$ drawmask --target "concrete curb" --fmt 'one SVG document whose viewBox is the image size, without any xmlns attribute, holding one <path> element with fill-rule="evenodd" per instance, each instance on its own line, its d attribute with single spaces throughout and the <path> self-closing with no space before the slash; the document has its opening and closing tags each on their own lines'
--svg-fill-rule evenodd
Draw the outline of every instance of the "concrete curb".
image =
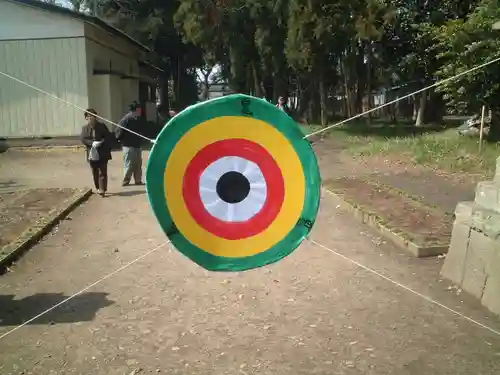
<svg viewBox="0 0 500 375">
<path fill-rule="evenodd" d="M 52 228 L 56 225 L 73 210 L 82 203 L 89 199 L 92 194 L 92 189 L 81 189 L 49 213 L 47 217 L 42 219 L 42 223 L 30 227 L 21 234 L 16 240 L 5 246 L 1 250 L 7 254 L 0 258 L 0 272 L 10 265 L 21 256 L 43 237 L 50 232 Z"/>
<path fill-rule="evenodd" d="M 444 245 L 418 245 L 408 239 L 402 234 L 384 225 L 376 215 L 366 212 L 359 208 L 348 202 L 339 195 L 326 188 L 322 187 L 327 194 L 332 197 L 337 205 L 354 215 L 354 217 L 363 223 L 376 230 L 384 237 L 392 242 L 399 247 L 415 256 L 419 258 L 437 256 L 448 252 L 449 244 Z"/>
</svg>

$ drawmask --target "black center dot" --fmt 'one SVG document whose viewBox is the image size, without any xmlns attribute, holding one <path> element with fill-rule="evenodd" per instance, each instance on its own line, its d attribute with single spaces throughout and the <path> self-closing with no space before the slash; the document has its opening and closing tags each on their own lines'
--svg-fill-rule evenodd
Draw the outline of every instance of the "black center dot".
<svg viewBox="0 0 500 375">
<path fill-rule="evenodd" d="M 234 171 L 230 171 L 221 176 L 217 183 L 216 187 L 216 191 L 218 195 L 221 199 L 227 203 L 235 204 L 240 202 L 244 200 L 248 195 L 250 191 L 250 184 L 247 178 L 242 174 L 238 172 Z"/>
</svg>

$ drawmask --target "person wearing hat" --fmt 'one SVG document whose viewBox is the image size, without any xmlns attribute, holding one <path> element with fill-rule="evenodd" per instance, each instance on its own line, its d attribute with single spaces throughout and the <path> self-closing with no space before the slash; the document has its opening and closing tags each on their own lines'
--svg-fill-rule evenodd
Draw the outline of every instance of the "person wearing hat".
<svg viewBox="0 0 500 375">
<path fill-rule="evenodd" d="M 137 102 L 134 102 L 129 105 L 129 111 L 118 123 L 120 126 L 116 128 L 115 134 L 122 147 L 124 164 L 124 175 L 122 183 L 122 186 L 128 186 L 133 176 L 135 185 L 143 185 L 142 176 L 142 152 L 141 147 L 143 139 L 132 132 L 142 134 L 142 120 L 141 118 L 142 110 L 140 106 Z"/>
</svg>

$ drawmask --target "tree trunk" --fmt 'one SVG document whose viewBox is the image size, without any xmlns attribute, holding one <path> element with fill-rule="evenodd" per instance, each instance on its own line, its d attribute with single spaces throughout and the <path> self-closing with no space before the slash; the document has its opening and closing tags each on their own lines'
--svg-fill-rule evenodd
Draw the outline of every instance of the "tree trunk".
<svg viewBox="0 0 500 375">
<path fill-rule="evenodd" d="M 296 113 L 298 111 L 302 97 L 302 86 L 300 81 L 297 77 L 296 84 L 296 97 L 295 99 L 293 111 Z"/>
<path fill-rule="evenodd" d="M 412 97 L 412 121 L 416 121 L 419 109 L 419 102 L 414 94 Z"/>
<path fill-rule="evenodd" d="M 339 65 L 340 65 L 340 73 L 342 77 L 343 83 L 344 103 L 344 113 L 343 115 L 347 117 L 351 117 L 352 115 L 352 96 L 349 87 L 348 79 L 347 74 L 347 70 L 345 66 L 345 59 L 342 58 L 342 59 Z"/>
<path fill-rule="evenodd" d="M 363 113 L 363 98 L 365 94 L 366 78 L 366 71 L 364 59 L 365 59 L 365 49 L 362 43 L 358 41 L 356 51 L 355 77 L 354 77 L 357 81 L 356 89 L 355 108 L 354 113 Z"/>
<path fill-rule="evenodd" d="M 209 98 L 209 89 L 210 85 L 209 84 L 208 79 L 205 79 L 204 83 L 203 84 L 203 96 L 204 100 L 208 100 Z"/>
<path fill-rule="evenodd" d="M 252 61 L 251 64 L 252 75 L 252 79 L 254 84 L 253 86 L 255 91 L 254 92 L 254 96 L 259 97 L 257 98 L 262 98 L 263 94 L 260 80 L 256 65 L 254 61 Z"/>
<path fill-rule="evenodd" d="M 432 123 L 442 123 L 445 112 L 445 104 L 443 99 L 442 94 L 438 93 L 433 89 L 429 94 L 429 99 L 430 99 L 425 111 L 425 122 Z"/>
<path fill-rule="evenodd" d="M 159 94 L 159 100 L 162 111 L 168 112 L 170 108 L 170 102 L 171 98 L 169 98 L 169 82 L 168 77 L 165 76 L 161 81 L 159 87 L 160 85 Z"/>
<path fill-rule="evenodd" d="M 367 44 L 366 60 L 367 58 L 366 67 L 366 84 L 367 102 L 367 106 L 366 111 L 371 110 L 373 107 L 372 83 L 372 48 L 370 40 Z M 368 125 L 371 125 L 372 119 L 372 113 L 370 112 L 367 116 L 367 121 Z"/>
<path fill-rule="evenodd" d="M 308 76 L 304 78 L 308 78 L 303 82 L 307 84 L 306 85 L 305 87 L 301 85 L 301 90 L 300 99 L 298 103 L 298 115 L 301 116 L 306 117 L 309 122 L 311 120 L 308 116 L 308 109 L 309 103 L 311 99 L 312 83 Z"/>
<path fill-rule="evenodd" d="M 327 105 L 326 100 L 326 91 L 324 81 L 325 79 L 324 68 L 322 64 L 319 70 L 320 73 L 319 78 L 319 84 L 320 106 L 320 116 L 322 128 L 326 126 L 326 109 Z"/>
<path fill-rule="evenodd" d="M 427 101 L 427 94 L 428 96 L 427 90 L 420 93 L 419 107 L 418 110 L 415 122 L 415 127 L 420 127 L 424 125 L 425 123 L 425 113 Z"/>
<path fill-rule="evenodd" d="M 499 142 L 500 140 L 500 108 L 492 108 L 491 111 L 491 120 L 489 132 L 487 137 L 487 141 L 490 142 Z"/>
</svg>

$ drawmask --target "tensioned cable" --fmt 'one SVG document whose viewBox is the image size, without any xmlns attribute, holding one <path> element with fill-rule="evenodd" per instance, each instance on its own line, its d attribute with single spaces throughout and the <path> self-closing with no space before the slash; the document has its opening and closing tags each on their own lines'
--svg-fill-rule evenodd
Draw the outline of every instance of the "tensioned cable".
<svg viewBox="0 0 500 375">
<path fill-rule="evenodd" d="M 318 130 L 309 134 L 303 137 L 304 139 L 308 138 L 314 135 L 317 135 L 355 119 L 390 105 L 397 103 L 397 102 L 408 98 L 414 95 L 422 92 L 434 87 L 439 86 L 443 84 L 453 80 L 477 70 L 497 62 L 500 61 L 500 57 L 499 57 L 492 60 L 474 67 L 465 71 L 448 78 L 438 81 L 433 84 L 413 92 L 381 105 L 351 117 L 342 121 Z"/>
<path fill-rule="evenodd" d="M 428 301 L 489 331 L 500 336 L 500 332 L 479 322 L 428 297 L 406 286 L 383 275 L 378 272 L 335 251 L 313 240 L 309 241 L 319 247 L 331 252 L 336 255 L 379 277 Z M 399 98 L 354 116 L 347 119 L 304 136 L 306 138 L 319 134 L 328 130 L 339 126 L 347 122 L 360 117 L 384 107 L 391 105 L 421 92 L 440 85 L 487 66 L 500 61 L 500 56 L 488 62 L 484 63 L 453 76 L 442 80 Z M 170 242 L 168 241 L 109 274 L 95 282 L 50 308 L 0 336 L 0 340 L 20 328 L 28 324 L 70 300 L 96 285 L 135 263 Z M 1 75 L 14 80 L 44 94 L 52 97 L 64 103 L 74 107 L 86 113 L 89 113 L 85 110 L 52 94 L 27 83 L 8 74 L 0 71 Z M 155 140 L 146 137 L 138 133 L 134 132 L 100 116 L 91 113 L 94 116 L 132 133 L 155 144 Z"/>
<path fill-rule="evenodd" d="M 330 252 L 359 267 L 395 285 L 400 288 L 405 290 L 417 296 L 450 312 L 470 322 L 495 334 L 500 336 L 500 331 L 494 329 L 469 317 L 464 314 L 457 311 L 433 299 L 416 291 L 411 288 L 392 279 L 340 253 L 316 241 L 309 239 L 310 242 L 318 247 Z"/>
<path fill-rule="evenodd" d="M 171 242 L 167 240 L 164 244 L 159 245 L 140 256 L 114 271 L 96 281 L 70 296 L 39 314 L 8 331 L 0 336 L 0 340 L 26 325 L 32 322 L 67 302 L 81 294 L 89 289 L 120 272 L 149 255 L 157 250 Z"/>
<path fill-rule="evenodd" d="M 434 87 L 436 87 L 448 82 L 497 62 L 500 61 L 500 56 L 492 60 L 476 66 L 463 72 L 457 74 L 415 91 L 371 109 L 334 124 L 321 129 L 304 136 L 304 139 L 311 137 L 311 136 L 319 134 L 344 124 L 357 118 L 362 117 L 370 113 L 403 100 Z M 107 119 L 89 112 L 84 109 L 55 95 L 45 91 L 6 73 L 0 71 L 0 74 L 17 82 L 25 85 L 35 90 L 52 97 L 55 99 L 80 110 L 86 113 L 91 114 L 100 119 L 132 133 L 152 143 L 157 142 L 139 133 L 135 132 Z"/>
</svg>

